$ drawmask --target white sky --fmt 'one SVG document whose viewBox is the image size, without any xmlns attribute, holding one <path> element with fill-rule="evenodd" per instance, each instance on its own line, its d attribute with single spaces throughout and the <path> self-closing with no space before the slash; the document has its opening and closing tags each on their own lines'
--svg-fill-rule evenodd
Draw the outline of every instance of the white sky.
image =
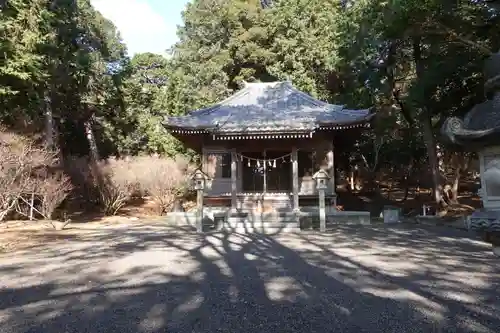
<svg viewBox="0 0 500 333">
<path fill-rule="evenodd" d="M 182 23 L 181 17 L 181 13 L 188 0 L 90 0 L 94 7 L 115 24 L 128 48 L 130 57 L 136 53 L 147 52 L 157 53 L 165 55 L 168 48 L 176 42 L 177 38 L 176 33 L 177 25 Z"/>
</svg>

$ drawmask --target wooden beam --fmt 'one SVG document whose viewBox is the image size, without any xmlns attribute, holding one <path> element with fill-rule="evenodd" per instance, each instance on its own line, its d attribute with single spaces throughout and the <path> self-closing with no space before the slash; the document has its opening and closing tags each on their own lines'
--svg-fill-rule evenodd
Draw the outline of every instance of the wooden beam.
<svg viewBox="0 0 500 333">
<path fill-rule="evenodd" d="M 267 191 L 267 170 L 266 153 L 266 149 L 264 149 L 263 152 L 263 158 L 264 156 L 263 165 L 263 189 L 264 195 Z"/>
<path fill-rule="evenodd" d="M 226 141 L 222 140 L 214 140 L 208 136 L 206 138 L 205 146 L 210 146 L 225 147 L 228 149 L 237 148 L 239 152 L 262 152 L 264 148 L 268 151 L 281 151 L 290 150 L 294 145 L 299 149 L 312 149 L 319 144 L 328 140 L 332 137 L 329 133 L 320 133 L 310 139 L 296 139 L 262 140 L 230 140 Z"/>
</svg>

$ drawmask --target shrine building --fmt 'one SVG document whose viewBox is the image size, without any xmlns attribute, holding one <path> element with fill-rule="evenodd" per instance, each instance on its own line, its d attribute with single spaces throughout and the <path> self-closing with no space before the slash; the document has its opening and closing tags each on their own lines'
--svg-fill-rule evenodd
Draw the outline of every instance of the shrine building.
<svg viewBox="0 0 500 333">
<path fill-rule="evenodd" d="M 166 118 L 164 126 L 186 146 L 200 153 L 202 157 L 202 170 L 212 178 L 211 185 L 205 191 L 204 206 L 225 209 L 236 214 L 251 214 L 276 213 L 281 216 L 314 210 L 318 201 L 318 190 L 312 176 L 321 169 L 327 172 L 329 177 L 325 195 L 328 207 L 334 212 L 337 200 L 335 162 L 335 146 L 341 137 L 359 134 L 360 129 L 368 128 L 374 115 L 369 109 L 351 110 L 339 105 L 325 103 L 297 89 L 289 82 L 274 82 L 270 83 L 246 83 L 243 89 L 215 105 L 180 116 Z"/>
</svg>

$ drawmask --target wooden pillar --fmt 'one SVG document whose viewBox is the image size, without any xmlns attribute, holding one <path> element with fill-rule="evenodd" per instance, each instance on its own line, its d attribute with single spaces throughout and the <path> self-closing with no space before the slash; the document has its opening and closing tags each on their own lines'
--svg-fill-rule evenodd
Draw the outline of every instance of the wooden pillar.
<svg viewBox="0 0 500 333">
<path fill-rule="evenodd" d="M 298 211 L 300 207 L 299 206 L 299 195 L 298 197 L 299 187 L 298 166 L 298 152 L 296 147 L 293 147 L 292 150 L 292 175 L 293 185 L 292 183 L 293 189 L 293 210 Z"/>
<path fill-rule="evenodd" d="M 264 160 L 263 163 L 263 191 L 265 195 L 267 192 L 267 171 L 266 154 L 266 150 L 264 150 L 263 153 Z"/>
<path fill-rule="evenodd" d="M 330 204 L 336 205 L 336 190 L 335 175 L 334 154 L 334 145 L 332 141 L 330 141 L 329 144 L 329 149 L 327 153 L 327 161 L 328 173 L 330 177 L 330 181 L 329 188 L 331 189 L 331 193 L 333 196 L 333 202 Z"/>
<path fill-rule="evenodd" d="M 236 198 L 237 190 L 237 157 L 236 150 L 234 147 L 231 151 L 231 209 L 236 211 L 237 207 L 237 196 Z"/>
</svg>

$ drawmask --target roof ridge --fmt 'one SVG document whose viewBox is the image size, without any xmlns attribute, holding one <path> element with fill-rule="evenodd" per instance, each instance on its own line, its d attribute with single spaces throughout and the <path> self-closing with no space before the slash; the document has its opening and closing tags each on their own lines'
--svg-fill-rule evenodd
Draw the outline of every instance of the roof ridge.
<svg viewBox="0 0 500 333">
<path fill-rule="evenodd" d="M 246 82 L 245 80 L 245 85 L 274 85 L 281 84 L 286 82 L 288 81 L 280 81 L 264 82 Z"/>
<path fill-rule="evenodd" d="M 205 108 L 194 110 L 188 113 L 193 115 L 208 114 L 216 110 L 226 103 L 231 101 L 249 92 L 249 88 L 247 84 L 245 84 L 244 88 L 239 90 L 231 95 L 227 97 L 223 100 L 219 102 Z"/>
<path fill-rule="evenodd" d="M 345 105 L 343 105 L 331 104 L 320 100 L 298 89 L 289 81 L 284 81 L 285 85 L 287 86 L 301 97 L 317 106 L 323 107 L 330 106 L 340 106 L 341 108 L 340 112 L 341 111 L 345 108 Z"/>
</svg>

